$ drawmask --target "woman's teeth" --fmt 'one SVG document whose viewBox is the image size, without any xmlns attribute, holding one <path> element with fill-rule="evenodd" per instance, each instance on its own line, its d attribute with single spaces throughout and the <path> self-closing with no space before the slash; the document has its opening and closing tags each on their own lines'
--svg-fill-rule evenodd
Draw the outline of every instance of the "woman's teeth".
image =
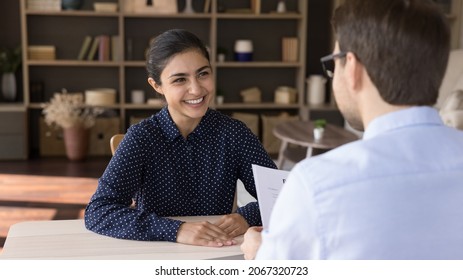
<svg viewBox="0 0 463 280">
<path fill-rule="evenodd" d="M 203 101 L 204 97 L 201 97 L 201 98 L 193 100 L 185 100 L 186 103 L 191 104 L 198 104 Z"/>
</svg>

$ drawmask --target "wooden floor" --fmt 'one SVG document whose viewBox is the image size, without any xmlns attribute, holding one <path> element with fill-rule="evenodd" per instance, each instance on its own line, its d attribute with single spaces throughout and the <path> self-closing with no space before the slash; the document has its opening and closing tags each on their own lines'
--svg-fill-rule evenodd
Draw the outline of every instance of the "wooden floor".
<svg viewBox="0 0 463 280">
<path fill-rule="evenodd" d="M 22 221 L 82 218 L 84 209 L 97 185 L 97 179 L 101 176 L 109 160 L 106 156 L 102 158 L 92 158 L 82 162 L 71 162 L 63 158 L 36 159 L 27 161 L 0 161 L 0 252 L 7 235 L 8 230 L 11 225 Z"/>
</svg>

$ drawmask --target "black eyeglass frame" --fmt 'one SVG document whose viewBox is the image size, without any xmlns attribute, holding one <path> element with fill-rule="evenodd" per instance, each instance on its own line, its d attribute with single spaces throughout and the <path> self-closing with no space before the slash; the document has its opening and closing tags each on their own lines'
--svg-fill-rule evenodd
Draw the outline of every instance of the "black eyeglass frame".
<svg viewBox="0 0 463 280">
<path fill-rule="evenodd" d="M 322 65 L 323 70 L 325 74 L 328 78 L 332 79 L 334 75 L 334 60 L 338 58 L 342 58 L 346 56 L 347 54 L 347 52 L 338 52 L 340 53 L 332 54 L 328 55 L 321 58 L 320 61 Z M 329 69 L 330 67 L 326 64 L 329 62 L 330 62 L 333 61 L 333 69 Z"/>
</svg>

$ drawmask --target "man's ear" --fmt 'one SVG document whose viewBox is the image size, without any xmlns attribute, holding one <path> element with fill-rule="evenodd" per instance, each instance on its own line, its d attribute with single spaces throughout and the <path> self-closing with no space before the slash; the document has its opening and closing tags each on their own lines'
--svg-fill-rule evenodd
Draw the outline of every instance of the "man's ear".
<svg viewBox="0 0 463 280">
<path fill-rule="evenodd" d="M 162 89 L 160 85 L 156 83 L 154 79 L 150 77 L 149 79 L 148 77 L 148 82 L 155 91 L 162 95 L 163 95 Z"/>
<path fill-rule="evenodd" d="M 349 52 L 348 52 L 345 59 L 346 59 L 345 68 L 345 72 L 347 79 L 347 84 L 350 90 L 354 91 L 354 92 L 359 90 L 362 86 L 363 80 L 363 74 L 364 68 L 363 64 L 361 64 L 353 53 Z"/>
</svg>

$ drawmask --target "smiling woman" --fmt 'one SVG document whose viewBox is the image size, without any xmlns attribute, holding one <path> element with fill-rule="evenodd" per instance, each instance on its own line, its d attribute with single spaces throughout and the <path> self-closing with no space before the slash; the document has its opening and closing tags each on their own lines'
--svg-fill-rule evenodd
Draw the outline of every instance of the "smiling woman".
<svg viewBox="0 0 463 280">
<path fill-rule="evenodd" d="M 251 165 L 255 164 L 272 168 L 277 168 L 256 137 L 243 123 L 209 108 L 210 101 L 214 98 L 215 86 L 208 52 L 203 43 L 193 34 L 185 30 L 169 30 L 152 40 L 147 57 L 148 82 L 156 92 L 165 97 L 167 104 L 160 112 L 131 127 L 120 144 L 99 182 L 98 188 L 87 208 L 85 216 L 86 227 L 94 232 L 118 238 L 150 241 L 161 240 L 204 246 L 223 246 L 236 244 L 234 238 L 244 233 L 248 227 L 261 224 L 258 202 L 251 202 L 233 211 L 237 182 L 241 180 L 245 188 L 253 197 L 257 198 Z M 169 218 L 175 216 L 201 216 L 206 215 L 223 215 L 217 222 L 186 222 Z M 136 206 L 131 206 L 134 199 Z"/>
</svg>

